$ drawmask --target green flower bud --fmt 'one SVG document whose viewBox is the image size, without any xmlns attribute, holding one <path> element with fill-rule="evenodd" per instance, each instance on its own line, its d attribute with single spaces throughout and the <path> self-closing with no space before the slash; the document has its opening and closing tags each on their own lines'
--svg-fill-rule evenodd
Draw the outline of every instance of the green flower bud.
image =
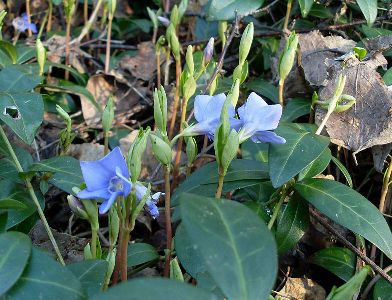
<svg viewBox="0 0 392 300">
<path fill-rule="evenodd" d="M 188 166 L 192 165 L 192 164 L 195 159 L 197 155 L 198 150 L 196 140 L 192 137 L 185 137 L 186 147 L 186 151 L 188 162 Z"/>
<path fill-rule="evenodd" d="M 238 79 L 236 79 L 232 86 L 230 91 L 227 97 L 231 100 L 230 101 L 235 108 L 236 106 L 238 101 L 240 89 L 240 80 Z"/>
<path fill-rule="evenodd" d="M 180 60 L 180 46 L 178 38 L 174 30 L 173 29 L 170 33 L 170 47 L 172 51 L 174 57 L 176 61 Z"/>
<path fill-rule="evenodd" d="M 178 16 L 180 22 L 183 17 L 187 9 L 189 0 L 182 0 L 179 5 L 178 10 Z"/>
<path fill-rule="evenodd" d="M 214 95 L 218 85 L 219 76 L 216 76 L 214 80 L 211 83 L 209 90 L 209 95 Z"/>
<path fill-rule="evenodd" d="M 102 114 L 102 126 L 105 133 L 106 134 L 109 132 L 112 127 L 112 126 L 114 119 L 114 110 L 113 97 L 111 96 L 109 96 L 107 103 L 104 110 Z"/>
<path fill-rule="evenodd" d="M 191 77 L 192 76 L 193 78 L 194 70 L 193 51 L 193 48 L 190 44 L 187 48 L 186 57 L 186 63 Z"/>
<path fill-rule="evenodd" d="M 147 138 L 150 132 L 150 128 L 148 128 L 144 130 L 140 128 L 138 136 L 132 144 L 129 150 L 127 158 L 127 163 L 130 170 L 131 176 L 131 180 L 133 183 L 136 182 L 140 175 L 141 169 L 142 158 L 146 148 L 147 142 Z"/>
<path fill-rule="evenodd" d="M 109 19 L 113 19 L 113 17 L 115 13 L 116 8 L 117 0 L 107 0 L 108 2 L 109 18 Z"/>
<path fill-rule="evenodd" d="M 156 157 L 159 162 L 166 166 L 170 165 L 170 164 L 172 160 L 172 154 L 170 146 L 162 139 L 156 135 L 152 134 L 150 134 L 150 138 L 154 155 Z"/>
<path fill-rule="evenodd" d="M 108 213 L 109 219 L 109 241 L 110 245 L 115 245 L 117 241 L 119 233 L 119 219 L 116 208 L 113 205 L 109 210 L 109 215 Z"/>
<path fill-rule="evenodd" d="M 245 61 L 249 53 L 252 44 L 254 33 L 254 27 L 252 22 L 247 25 L 247 26 L 244 31 L 240 42 L 239 51 L 239 63 L 240 65 L 244 64 Z"/>
<path fill-rule="evenodd" d="M 171 36 L 173 32 L 175 35 L 175 28 L 172 23 L 170 23 L 166 30 L 166 38 L 168 45 L 171 49 L 172 46 L 171 45 Z"/>
<path fill-rule="evenodd" d="M 224 172 L 222 175 L 226 175 L 227 170 L 230 165 L 231 161 L 236 157 L 239 146 L 239 137 L 237 132 L 233 129 L 230 133 L 225 143 L 220 162 Z"/>
<path fill-rule="evenodd" d="M 178 262 L 177 258 L 175 258 L 170 261 L 170 279 L 173 279 L 178 280 L 183 282 L 184 280 L 184 278 L 180 267 Z"/>
<path fill-rule="evenodd" d="M 72 195 L 68 195 L 67 198 L 68 204 L 72 212 L 78 217 L 82 219 L 88 220 L 89 218 L 87 213 L 83 205 L 79 199 Z"/>
<path fill-rule="evenodd" d="M 44 73 L 44 69 L 46 61 L 46 49 L 39 38 L 36 41 L 37 62 L 38 61 L 40 71 L 39 72 L 40 76 L 41 75 Z"/>
<path fill-rule="evenodd" d="M 230 126 L 228 112 L 228 107 L 230 104 L 230 99 L 226 98 L 225 102 L 222 108 L 220 119 L 221 123 L 220 124 L 217 128 L 215 133 L 214 144 L 215 154 L 217 162 L 219 166 L 222 166 L 222 159 L 225 145 L 230 132 Z"/>
<path fill-rule="evenodd" d="M 221 40 L 222 44 L 222 49 L 225 45 L 227 40 L 226 34 L 227 28 L 227 21 L 219 21 L 218 30 L 219 36 Z"/>
<path fill-rule="evenodd" d="M 179 14 L 178 6 L 177 5 L 173 5 L 175 6 L 172 8 L 170 19 L 170 23 L 173 24 L 174 28 L 178 28 L 177 27 L 180 21 Z"/>
<path fill-rule="evenodd" d="M 83 201 L 81 202 L 83 205 L 88 216 L 88 219 L 90 223 L 92 228 L 96 228 L 97 229 L 99 228 L 98 217 L 98 210 L 96 202 L 94 201 L 86 200 L 88 201 Z"/>
<path fill-rule="evenodd" d="M 189 100 L 194 94 L 196 90 L 197 85 L 195 80 L 191 75 L 186 81 L 183 88 L 183 95 L 184 99 Z"/>
<path fill-rule="evenodd" d="M 162 134 L 166 134 L 167 126 L 167 99 L 165 91 L 162 85 L 159 90 L 155 89 L 153 96 L 154 100 L 154 115 L 155 123 L 157 127 L 162 133 Z"/>
<path fill-rule="evenodd" d="M 158 39 L 155 45 L 155 51 L 157 55 L 159 55 L 162 49 L 166 42 L 166 40 L 165 36 L 161 35 Z"/>
<path fill-rule="evenodd" d="M 147 6 L 147 11 L 150 18 L 153 24 L 153 28 L 158 28 L 158 21 L 157 14 L 152 10 L 148 7 Z"/>
<path fill-rule="evenodd" d="M 298 45 L 298 36 L 295 32 L 291 32 L 284 49 L 280 57 L 279 62 L 279 68 L 278 66 L 279 71 L 280 81 L 282 82 L 286 79 L 294 64 L 295 57 Z"/>
<path fill-rule="evenodd" d="M 93 259 L 93 255 L 92 255 L 90 243 L 88 243 L 84 248 L 83 253 L 84 251 L 84 259 L 87 260 Z"/>
<path fill-rule="evenodd" d="M 70 22 L 74 14 L 75 10 L 75 0 L 64 0 L 64 8 L 65 14 L 67 21 L 67 23 Z"/>
</svg>

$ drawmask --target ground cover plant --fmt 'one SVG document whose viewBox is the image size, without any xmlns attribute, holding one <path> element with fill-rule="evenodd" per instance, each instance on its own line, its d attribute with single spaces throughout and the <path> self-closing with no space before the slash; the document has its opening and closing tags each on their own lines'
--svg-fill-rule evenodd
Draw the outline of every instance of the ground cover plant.
<svg viewBox="0 0 392 300">
<path fill-rule="evenodd" d="M 392 299 L 391 169 L 392 72 L 390 66 L 392 41 L 390 1 L 364 0 L 284 0 L 280 1 L 242 0 L 61 1 L 28 1 L 2 3 L 0 21 L 0 299 L 362 299 Z"/>
</svg>

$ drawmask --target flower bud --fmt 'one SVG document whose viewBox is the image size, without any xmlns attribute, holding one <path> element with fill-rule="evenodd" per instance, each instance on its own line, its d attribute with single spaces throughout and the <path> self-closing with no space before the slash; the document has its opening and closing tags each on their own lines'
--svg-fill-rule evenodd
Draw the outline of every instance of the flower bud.
<svg viewBox="0 0 392 300">
<path fill-rule="evenodd" d="M 240 89 L 239 91 L 240 85 L 240 80 L 238 79 L 236 79 L 232 86 L 230 91 L 227 97 L 231 100 L 230 101 L 235 108 L 236 106 L 238 101 L 239 95 Z"/>
<path fill-rule="evenodd" d="M 219 76 L 216 76 L 214 80 L 211 82 L 209 90 L 209 95 L 214 95 L 218 85 Z"/>
<path fill-rule="evenodd" d="M 72 17 L 73 17 L 75 10 L 75 0 L 64 0 L 63 2 L 64 6 L 65 14 L 67 21 L 67 23 L 70 22 Z"/>
<path fill-rule="evenodd" d="M 241 38 L 239 49 L 239 63 L 240 65 L 244 64 L 245 61 L 249 53 L 252 44 L 254 33 L 254 27 L 252 22 L 250 23 L 249 23 L 245 29 Z"/>
<path fill-rule="evenodd" d="M 150 18 L 153 24 L 153 28 L 158 28 L 158 18 L 159 18 L 155 12 L 148 7 L 147 6 L 147 11 Z"/>
<path fill-rule="evenodd" d="M 68 195 L 67 198 L 68 204 L 72 212 L 78 217 L 82 219 L 88 220 L 89 218 L 87 213 L 83 205 L 79 199 L 72 195 Z"/>
<path fill-rule="evenodd" d="M 176 5 L 174 5 L 171 12 L 170 19 L 170 23 L 173 24 L 174 28 L 177 28 L 178 25 L 180 20 L 179 17 L 179 13 L 178 6 Z"/>
<path fill-rule="evenodd" d="M 178 17 L 180 21 L 181 21 L 181 20 L 185 13 L 187 9 L 189 0 L 182 0 L 179 5 L 178 10 Z"/>
<path fill-rule="evenodd" d="M 196 140 L 192 137 L 185 137 L 186 147 L 186 151 L 188 162 L 188 166 L 192 165 L 192 164 L 196 157 L 198 152 Z"/>
<path fill-rule="evenodd" d="M 222 49 L 225 45 L 227 40 L 226 36 L 227 26 L 227 21 L 219 21 L 218 30 L 219 36 L 221 40 L 222 44 Z"/>
<path fill-rule="evenodd" d="M 192 76 L 193 78 L 194 71 L 194 67 L 193 52 L 193 48 L 190 44 L 187 48 L 186 57 L 186 63 L 191 77 Z"/>
<path fill-rule="evenodd" d="M 178 38 L 174 30 L 173 29 L 170 33 L 169 41 L 170 47 L 172 51 L 174 57 L 176 61 L 180 60 L 180 46 Z"/>
<path fill-rule="evenodd" d="M 97 229 L 99 228 L 98 217 L 98 211 L 97 206 L 95 201 L 85 201 L 81 202 L 83 205 L 87 214 L 89 222 L 90 222 L 92 228 L 96 228 Z"/>
<path fill-rule="evenodd" d="M 170 164 L 172 160 L 172 155 L 170 146 L 162 139 L 156 135 L 150 134 L 151 144 L 152 142 L 152 147 L 154 155 L 160 163 L 161 163 L 166 166 L 170 165 Z"/>
<path fill-rule="evenodd" d="M 185 83 L 183 87 L 183 95 L 184 99 L 189 100 L 194 94 L 196 90 L 197 85 L 195 80 L 192 75 L 185 81 Z"/>
<path fill-rule="evenodd" d="M 163 46 L 165 45 L 166 41 L 166 40 L 165 36 L 161 35 L 158 39 L 155 45 L 155 49 L 156 55 L 159 55 Z"/>
<path fill-rule="evenodd" d="M 222 152 L 222 156 L 220 160 L 222 168 L 223 168 L 223 174 L 221 175 L 226 175 L 227 170 L 230 165 L 232 160 L 236 157 L 239 146 L 239 136 L 237 132 L 233 129 L 228 136 Z"/>
<path fill-rule="evenodd" d="M 117 212 L 117 210 L 113 207 L 112 206 L 109 210 L 109 215 L 108 213 L 109 219 L 109 241 L 110 245 L 114 246 L 116 243 L 118 238 L 119 230 L 119 218 Z"/>
<path fill-rule="evenodd" d="M 44 73 L 44 69 L 46 61 L 46 49 L 39 38 L 38 40 L 37 38 L 36 43 L 37 60 L 38 62 L 40 71 L 39 72 L 40 76 L 41 75 Z"/>
<path fill-rule="evenodd" d="M 279 64 L 278 68 L 279 68 L 280 83 L 281 82 L 282 82 L 286 79 L 294 64 L 295 58 L 296 53 L 298 45 L 298 35 L 294 32 L 292 32 L 289 37 L 287 41 L 286 45 L 280 57 Z"/>
<path fill-rule="evenodd" d="M 113 19 L 113 17 L 115 13 L 116 8 L 117 0 L 107 0 L 108 2 L 109 18 L 109 19 Z"/>
<path fill-rule="evenodd" d="M 180 267 L 178 262 L 177 258 L 175 258 L 170 261 L 170 279 L 178 280 L 183 282 L 184 280 L 184 278 Z"/>
<path fill-rule="evenodd" d="M 204 50 L 203 55 L 203 66 L 206 66 L 211 60 L 213 55 L 214 49 L 214 39 L 215 38 L 211 37 Z"/>
<path fill-rule="evenodd" d="M 164 26 L 168 27 L 170 24 L 170 20 L 165 17 L 161 16 L 157 16 L 157 20 L 159 20 Z"/>
<path fill-rule="evenodd" d="M 109 96 L 107 103 L 104 110 L 102 114 L 102 126 L 105 133 L 106 134 L 109 132 L 112 126 L 114 119 L 114 110 L 113 97 L 111 96 Z"/>
<path fill-rule="evenodd" d="M 153 96 L 154 100 L 154 115 L 155 123 L 157 127 L 162 133 L 162 134 L 166 134 L 167 126 L 167 99 L 165 91 L 162 85 L 159 89 L 155 89 Z"/>
<path fill-rule="evenodd" d="M 150 128 L 148 128 L 144 130 L 139 128 L 139 132 L 138 136 L 132 144 L 129 150 L 127 158 L 127 163 L 130 170 L 131 176 L 131 180 L 133 183 L 136 182 L 140 175 L 141 169 L 142 158 L 146 148 L 147 142 L 147 138 L 150 132 Z"/>
</svg>

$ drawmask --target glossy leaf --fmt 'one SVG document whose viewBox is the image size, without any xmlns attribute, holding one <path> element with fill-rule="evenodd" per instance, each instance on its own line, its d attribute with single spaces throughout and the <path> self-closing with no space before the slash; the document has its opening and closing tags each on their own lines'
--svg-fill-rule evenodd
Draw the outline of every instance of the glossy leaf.
<svg viewBox="0 0 392 300">
<path fill-rule="evenodd" d="M 317 252 L 312 256 L 311 261 L 312 263 L 320 266 L 334 274 L 342 279 L 342 280 L 347 281 L 353 276 L 355 272 L 355 268 L 356 258 L 354 253 L 350 250 L 346 248 L 338 247 L 330 247 L 321 250 Z"/>
<path fill-rule="evenodd" d="M 133 243 L 128 246 L 128 250 L 127 263 L 129 267 L 131 267 L 136 266 L 141 264 L 159 259 L 159 255 L 157 251 L 152 245 L 145 243 Z"/>
<path fill-rule="evenodd" d="M 306 99 L 296 98 L 289 100 L 283 111 L 281 121 L 290 122 L 291 122 L 302 116 L 309 114 L 310 110 L 310 101 Z"/>
<path fill-rule="evenodd" d="M 353 184 L 351 176 L 346 167 L 336 158 L 332 156 L 331 155 L 331 159 L 333 163 L 337 166 L 344 176 L 346 180 L 348 185 L 352 188 L 353 188 Z"/>
<path fill-rule="evenodd" d="M 241 145 L 241 151 L 242 157 L 243 159 L 252 160 L 256 160 L 264 163 L 268 162 L 268 144 L 266 143 L 255 143 L 249 139 L 242 144 Z"/>
<path fill-rule="evenodd" d="M 288 181 L 304 169 L 321 155 L 328 145 L 329 143 L 329 139 L 325 137 L 317 135 L 309 131 L 298 128 L 298 126 L 289 124 L 282 124 L 275 132 L 286 139 L 286 144 L 270 144 L 269 153 L 269 171 L 271 180 L 274 187 L 279 187 Z"/>
<path fill-rule="evenodd" d="M 191 241 L 199 246 L 197 249 L 205 260 L 206 267 L 208 272 L 228 299 L 266 299 L 273 286 L 277 270 L 277 257 L 275 241 L 267 227 L 259 217 L 244 205 L 234 201 L 220 200 L 188 194 L 182 194 L 180 201 L 182 220 Z"/>
<path fill-rule="evenodd" d="M 253 0 L 212 0 L 209 9 L 208 13 L 209 19 L 216 20 L 229 20 L 235 18 L 235 11 L 237 11 L 237 14 L 240 15 L 246 14 L 255 10 L 262 6 L 264 0 L 255 1 Z"/>
<path fill-rule="evenodd" d="M 368 25 L 371 26 L 374 22 L 376 20 L 377 14 L 377 0 L 357 0 L 357 4 L 358 4 L 363 14 L 364 15 Z"/>
<path fill-rule="evenodd" d="M 0 296 L 4 294 L 5 292 L 15 284 L 21 275 L 27 263 L 30 256 L 31 248 L 31 243 L 29 238 L 27 235 L 17 232 L 7 232 L 0 235 Z"/>
<path fill-rule="evenodd" d="M 96 300 L 155 300 L 165 298 L 172 300 L 183 300 L 184 298 L 191 300 L 217 300 L 218 298 L 213 294 L 202 289 L 198 288 L 186 283 L 181 282 L 177 280 L 173 280 L 161 278 L 140 278 L 121 283 L 109 289 L 107 292 L 98 294 L 89 299 Z"/>
<path fill-rule="evenodd" d="M 303 236 L 309 225 L 309 216 L 308 205 L 301 197 L 295 194 L 290 198 L 289 203 L 288 203 L 278 221 L 276 235 L 276 240 L 278 247 L 278 252 L 282 254 L 293 248 Z"/>
<path fill-rule="evenodd" d="M 19 65 L 14 65 L 4 68 L 0 73 L 0 93 L 18 93 L 27 92 L 31 90 L 38 85 L 41 81 L 41 77 L 34 73 L 31 68 L 25 66 Z"/>
<path fill-rule="evenodd" d="M 89 296 L 91 296 L 97 293 L 101 290 L 104 281 L 108 266 L 108 262 L 104 260 L 87 260 L 67 265 L 67 267 L 74 275 L 80 282 L 82 286 Z"/>
<path fill-rule="evenodd" d="M 392 285 L 388 283 L 385 279 L 381 278 L 380 278 L 375 285 L 373 291 L 373 300 L 392 300 Z M 392 276 L 392 272 L 389 272 L 388 275 Z"/>
<path fill-rule="evenodd" d="M 272 84 L 265 80 L 260 78 L 252 81 L 246 85 L 248 91 L 253 91 L 260 95 L 261 97 L 265 97 L 274 102 L 275 103 L 279 103 L 278 88 Z"/>
<path fill-rule="evenodd" d="M 303 17 L 305 18 L 307 16 L 311 9 L 314 3 L 314 0 L 299 0 L 299 3 L 302 16 Z"/>
<path fill-rule="evenodd" d="M 31 257 L 28 265 L 17 282 L 6 295 L 6 298 L 11 300 L 18 299 L 58 299 L 58 298 L 70 300 L 75 299 L 85 299 L 85 295 L 80 283 L 76 277 L 67 268 L 62 266 L 47 254 L 36 248 L 32 248 Z"/>
<path fill-rule="evenodd" d="M 66 156 L 58 156 L 37 162 L 32 165 L 29 169 L 29 171 L 33 171 L 48 172 L 53 173 L 48 182 L 62 190 L 72 195 L 72 188 L 81 184 L 84 180 L 81 171 L 79 161 L 72 157 Z"/>
<path fill-rule="evenodd" d="M 9 197 L 10 198 L 0 199 L 0 210 L 13 209 L 24 209 L 28 207 L 22 202 L 18 200 L 13 199 Z"/>
<path fill-rule="evenodd" d="M 322 154 L 311 163 L 304 169 L 299 173 L 298 177 L 298 181 L 302 180 L 305 178 L 311 178 L 320 174 L 326 169 L 330 162 L 332 157 L 331 152 L 329 148 L 325 148 L 325 149 Z"/>
<path fill-rule="evenodd" d="M 337 223 L 362 236 L 374 244 L 390 258 L 392 258 L 392 234 L 383 216 L 375 206 L 367 199 L 355 191 L 345 185 L 331 180 L 323 179 L 307 179 L 296 184 L 295 189 L 299 192 L 302 197 L 324 214 Z"/>
</svg>

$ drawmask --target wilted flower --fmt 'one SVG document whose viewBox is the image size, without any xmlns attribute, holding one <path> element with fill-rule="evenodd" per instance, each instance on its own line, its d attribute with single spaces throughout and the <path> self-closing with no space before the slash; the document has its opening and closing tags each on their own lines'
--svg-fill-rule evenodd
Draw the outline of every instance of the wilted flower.
<svg viewBox="0 0 392 300">
<path fill-rule="evenodd" d="M 207 135 L 211 139 L 213 139 L 217 126 L 220 124 L 220 116 L 224 103 L 226 99 L 226 95 L 222 93 L 214 96 L 204 95 L 199 95 L 195 97 L 194 110 L 195 119 L 196 119 L 198 123 L 185 129 L 183 133 L 184 136 L 202 135 Z M 235 114 L 235 109 L 231 104 L 228 108 L 228 112 L 230 125 L 231 128 L 238 129 L 241 124 L 240 120 L 234 118 Z"/>
<path fill-rule="evenodd" d="M 122 155 L 119 147 L 115 147 L 111 152 L 101 159 L 96 161 L 81 161 L 80 164 L 83 176 L 87 186 L 87 187 L 76 195 L 82 199 L 98 199 L 96 198 L 104 199 L 104 201 L 99 208 L 99 213 L 102 214 L 106 213 L 115 201 L 118 196 L 128 196 L 131 190 L 131 184 L 128 179 L 130 176 L 126 162 Z"/>
<path fill-rule="evenodd" d="M 212 36 L 207 44 L 207 45 L 204 50 L 203 57 L 203 61 L 205 65 L 209 63 L 212 58 L 214 50 L 214 39 Z"/>
<path fill-rule="evenodd" d="M 13 19 L 12 24 L 16 30 L 21 31 L 19 32 L 24 32 L 28 29 L 30 29 L 33 33 L 37 33 L 37 29 L 35 24 L 29 22 L 26 14 L 22 14 L 22 16 L 17 18 Z"/>
<path fill-rule="evenodd" d="M 170 20 L 167 18 L 162 16 L 158 16 L 157 18 L 164 26 L 168 27 L 170 23 Z"/>
<path fill-rule="evenodd" d="M 268 142 L 280 144 L 285 143 L 285 139 L 270 131 L 277 128 L 280 119 L 282 114 L 282 108 L 280 104 L 273 105 L 269 105 L 259 96 L 256 93 L 252 92 L 249 96 L 245 104 L 238 109 L 238 113 L 241 121 L 242 121 L 242 127 L 239 133 L 240 144 L 249 138 L 256 143 L 263 142 Z"/>
<path fill-rule="evenodd" d="M 146 209 L 153 219 L 158 218 L 159 214 L 158 208 L 156 205 L 157 201 L 159 200 L 160 196 L 164 194 L 165 193 L 158 192 L 154 194 L 145 202 Z M 136 182 L 135 187 L 136 197 L 138 201 L 141 201 L 144 197 L 148 190 L 145 186 L 140 183 Z"/>
</svg>

